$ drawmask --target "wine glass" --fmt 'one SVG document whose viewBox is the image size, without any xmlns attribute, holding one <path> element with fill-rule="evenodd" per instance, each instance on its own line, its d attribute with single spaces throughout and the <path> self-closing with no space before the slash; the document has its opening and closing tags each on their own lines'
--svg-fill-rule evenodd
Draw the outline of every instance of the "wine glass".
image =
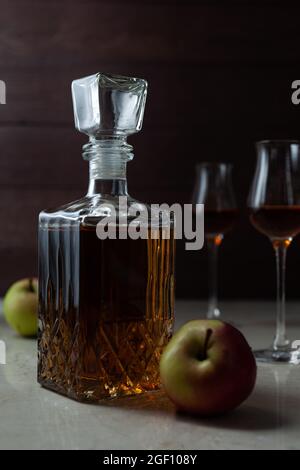
<svg viewBox="0 0 300 470">
<path fill-rule="evenodd" d="M 277 268 L 277 322 L 275 338 L 272 347 L 255 352 L 256 357 L 259 361 L 270 362 L 300 363 L 300 351 L 292 348 L 289 340 L 286 335 L 285 304 L 285 273 L 287 249 L 296 235 L 300 232 L 300 141 L 286 140 L 270 140 L 257 142 L 256 146 L 257 152 L 257 164 L 249 196 L 248 203 L 250 210 L 250 219 L 254 227 L 269 238 L 275 251 Z"/>
<path fill-rule="evenodd" d="M 204 223 L 205 237 L 209 252 L 209 296 L 207 318 L 215 319 L 220 317 L 220 310 L 218 304 L 217 283 L 218 279 L 217 272 L 218 249 L 222 242 L 224 236 L 233 226 L 237 218 L 238 213 L 232 183 L 232 165 L 228 163 L 206 162 L 197 165 L 196 172 L 196 180 L 192 200 L 193 204 L 200 203 L 204 204 Z"/>
</svg>

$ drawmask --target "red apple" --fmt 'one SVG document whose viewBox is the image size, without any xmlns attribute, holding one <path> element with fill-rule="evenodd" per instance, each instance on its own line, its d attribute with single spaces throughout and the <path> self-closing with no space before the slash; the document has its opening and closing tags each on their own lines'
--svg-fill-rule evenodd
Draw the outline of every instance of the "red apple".
<svg viewBox="0 0 300 470">
<path fill-rule="evenodd" d="M 191 413 L 204 416 L 214 415 L 226 412 L 235 408 L 243 402 L 250 394 L 254 388 L 256 377 L 256 362 L 250 347 L 241 332 L 229 324 L 216 320 L 193 320 L 182 326 L 169 343 L 163 353 L 160 364 L 161 379 L 167 394 L 179 409 Z"/>
</svg>

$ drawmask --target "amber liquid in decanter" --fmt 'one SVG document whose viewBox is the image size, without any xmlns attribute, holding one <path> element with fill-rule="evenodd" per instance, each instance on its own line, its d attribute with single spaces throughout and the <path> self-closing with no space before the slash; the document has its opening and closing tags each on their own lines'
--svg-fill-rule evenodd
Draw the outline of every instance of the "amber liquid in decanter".
<svg viewBox="0 0 300 470">
<path fill-rule="evenodd" d="M 98 240 L 95 227 L 79 226 L 73 228 L 41 229 L 40 234 L 40 288 L 41 298 L 40 315 L 44 327 L 40 342 L 39 381 L 45 386 L 80 400 L 97 399 L 154 390 L 160 386 L 159 371 L 159 362 L 162 350 L 170 339 L 173 323 L 174 239 L 162 239 L 163 229 L 158 229 L 157 239 Z"/>
</svg>

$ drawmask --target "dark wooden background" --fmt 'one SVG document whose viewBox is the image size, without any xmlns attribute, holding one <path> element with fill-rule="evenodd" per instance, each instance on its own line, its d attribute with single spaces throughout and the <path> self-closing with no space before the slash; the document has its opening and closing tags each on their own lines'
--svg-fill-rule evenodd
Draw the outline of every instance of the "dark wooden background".
<svg viewBox="0 0 300 470">
<path fill-rule="evenodd" d="M 193 186 L 195 163 L 204 160 L 228 160 L 235 164 L 234 181 L 242 213 L 239 226 L 225 239 L 220 258 L 221 295 L 230 298 L 255 297 L 268 298 L 274 296 L 275 266 L 270 242 L 250 227 L 246 216 L 245 201 L 254 168 L 255 157 L 253 141 L 263 138 L 300 138 L 300 108 L 291 104 L 291 81 L 300 78 L 300 8 L 286 1 L 227 2 L 205 1 L 63 0 L 0 0 L 0 78 L 7 83 L 7 105 L 0 105 L 0 294 L 17 278 L 36 273 L 36 238 L 37 216 L 41 209 L 67 202 L 83 195 L 87 186 L 88 168 L 81 158 L 81 146 L 87 140 L 74 130 L 70 88 L 71 80 L 99 71 L 105 71 L 144 77 L 149 81 L 149 92 L 143 132 L 131 139 L 137 157 L 129 166 L 129 185 L 131 194 L 141 200 L 152 202 L 189 202 Z M 179 297 L 205 297 L 207 293 L 207 265 L 206 252 L 184 252 L 183 244 L 179 242 L 177 261 L 177 293 Z M 288 260 L 288 296 L 294 297 L 300 294 L 300 241 L 296 240 L 290 249 Z"/>
</svg>

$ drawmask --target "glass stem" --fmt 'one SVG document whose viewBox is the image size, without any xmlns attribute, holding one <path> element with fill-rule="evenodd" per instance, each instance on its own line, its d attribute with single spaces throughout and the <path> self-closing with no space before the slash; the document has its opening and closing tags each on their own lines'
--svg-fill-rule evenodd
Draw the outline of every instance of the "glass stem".
<svg viewBox="0 0 300 470">
<path fill-rule="evenodd" d="M 208 237 L 207 238 L 208 251 L 209 261 L 209 294 L 208 309 L 207 318 L 211 319 L 220 318 L 220 311 L 218 307 L 218 249 L 222 239 L 221 235 L 214 236 Z"/>
<path fill-rule="evenodd" d="M 280 350 L 284 350 L 289 346 L 289 341 L 286 336 L 286 329 L 285 306 L 285 282 L 286 260 L 287 247 L 289 246 L 290 240 L 279 240 L 273 241 L 273 246 L 275 250 L 276 257 L 277 277 L 277 316 L 276 333 L 273 345 L 273 349 L 277 351 Z"/>
</svg>

